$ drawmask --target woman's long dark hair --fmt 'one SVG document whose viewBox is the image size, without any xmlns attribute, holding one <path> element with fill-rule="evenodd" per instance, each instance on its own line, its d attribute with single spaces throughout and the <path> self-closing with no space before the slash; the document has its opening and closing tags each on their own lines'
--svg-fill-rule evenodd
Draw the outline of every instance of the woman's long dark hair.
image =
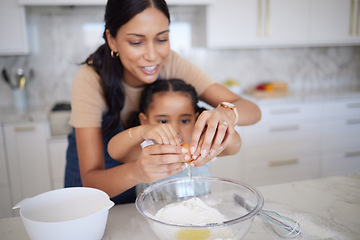
<svg viewBox="0 0 360 240">
<path fill-rule="evenodd" d="M 123 80 L 123 67 L 120 59 L 111 57 L 111 51 L 104 31 L 103 36 L 105 40 L 105 43 L 86 59 L 85 63 L 93 67 L 96 72 L 100 75 L 102 87 L 108 109 L 108 114 L 110 114 L 112 119 L 106 129 L 106 130 L 111 131 L 117 127 L 120 121 L 120 113 L 124 106 L 125 98 L 125 94 L 121 83 Z M 105 30 L 108 29 L 111 35 L 115 38 L 119 29 L 132 18 L 146 9 L 150 7 L 154 7 L 162 11 L 169 20 L 170 24 L 170 17 L 167 5 L 165 0 L 108 0 L 105 12 Z"/>
<path fill-rule="evenodd" d="M 195 113 L 200 112 L 204 109 L 199 108 L 197 104 L 199 100 L 197 93 L 194 87 L 180 79 L 174 79 L 170 79 L 166 80 L 162 79 L 147 85 L 146 86 L 142 93 L 139 106 L 139 112 L 133 113 L 130 118 L 127 125 L 130 127 L 134 127 L 140 125 L 139 116 L 138 118 L 139 113 L 143 113 L 147 114 L 147 111 L 155 93 L 164 92 L 179 92 L 188 93 L 191 98 L 193 108 Z"/>
</svg>

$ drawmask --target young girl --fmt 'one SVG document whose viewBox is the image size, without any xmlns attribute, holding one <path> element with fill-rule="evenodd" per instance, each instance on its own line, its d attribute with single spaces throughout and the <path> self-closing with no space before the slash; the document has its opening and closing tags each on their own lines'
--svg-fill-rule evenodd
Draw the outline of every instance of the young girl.
<svg viewBox="0 0 360 240">
<path fill-rule="evenodd" d="M 135 117 L 130 118 L 129 129 L 114 136 L 110 141 L 108 147 L 109 155 L 114 159 L 123 163 L 135 160 L 139 157 L 142 145 L 145 149 L 148 143 L 163 145 L 163 144 L 180 145 L 186 142 L 190 142 L 195 122 L 202 109 L 197 106 L 198 98 L 196 91 L 192 86 L 179 79 L 171 79 L 169 80 L 158 80 L 151 84 L 147 85 L 142 94 L 139 108 L 139 112 L 134 115 Z M 217 153 L 216 151 L 209 153 L 215 156 L 220 152 L 219 156 L 224 155 L 232 155 L 238 152 L 241 146 L 241 139 L 237 132 L 233 136 L 229 145 L 224 149 L 220 148 Z M 192 168 L 192 175 L 209 176 L 208 164 L 201 167 Z M 183 148 L 183 152 L 186 153 L 184 160 L 184 169 L 186 161 L 193 166 L 191 156 L 187 149 Z M 169 177 L 178 177 L 187 175 L 187 171 L 182 171 Z M 147 182 L 152 182 L 157 179 L 164 177 L 159 175 L 158 178 L 149 178 Z M 147 185 L 142 184 L 141 190 Z M 155 164 L 153 168 L 158 168 Z"/>
</svg>

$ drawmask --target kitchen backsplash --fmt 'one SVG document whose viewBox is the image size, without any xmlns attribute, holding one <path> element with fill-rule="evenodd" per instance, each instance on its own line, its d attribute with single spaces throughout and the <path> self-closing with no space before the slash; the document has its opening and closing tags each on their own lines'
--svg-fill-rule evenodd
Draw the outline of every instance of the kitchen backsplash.
<svg viewBox="0 0 360 240">
<path fill-rule="evenodd" d="M 290 89 L 306 92 L 331 91 L 360 89 L 360 47 L 323 47 L 301 48 L 250 49 L 228 50 L 212 50 L 204 47 L 205 36 L 204 27 L 204 9 L 200 7 L 171 7 L 173 27 L 177 27 L 171 32 L 182 31 L 183 38 L 178 38 L 174 34 L 172 46 L 178 50 L 181 55 L 190 60 L 202 69 L 211 77 L 219 83 L 229 78 L 233 78 L 239 81 L 243 90 L 260 82 L 276 80 L 288 82 Z M 8 70 L 10 77 L 15 77 L 15 72 L 18 67 L 24 68 L 27 75 L 26 91 L 30 105 L 38 105 L 60 101 L 70 101 L 72 80 L 81 62 L 103 42 L 102 38 L 104 7 L 28 7 L 26 11 L 27 17 L 30 54 L 26 56 L 0 56 L 0 67 Z M 12 105 L 13 97 L 9 87 L 4 81 L 0 81 L 0 107 Z"/>
</svg>

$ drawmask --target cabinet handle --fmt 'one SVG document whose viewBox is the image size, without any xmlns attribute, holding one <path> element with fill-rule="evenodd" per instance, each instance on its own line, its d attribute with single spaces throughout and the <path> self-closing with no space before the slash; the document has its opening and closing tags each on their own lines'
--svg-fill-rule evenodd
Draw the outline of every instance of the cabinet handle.
<svg viewBox="0 0 360 240">
<path fill-rule="evenodd" d="M 17 127 L 14 127 L 14 131 L 17 132 L 33 131 L 35 130 L 35 127 L 33 126 L 21 126 Z"/>
<path fill-rule="evenodd" d="M 289 108 L 287 109 L 278 109 L 272 110 L 271 109 L 270 114 L 274 115 L 281 114 L 295 113 L 299 113 L 300 112 L 300 108 Z"/>
<path fill-rule="evenodd" d="M 298 164 L 299 163 L 299 159 L 298 158 L 294 158 L 292 159 L 282 160 L 278 160 L 270 161 L 269 164 L 270 167 L 274 167 L 288 165 Z"/>
<path fill-rule="evenodd" d="M 344 157 L 345 156 L 347 158 L 353 157 L 357 157 L 360 156 L 360 151 L 355 151 L 357 152 L 349 152 L 345 153 Z"/>
<path fill-rule="evenodd" d="M 298 130 L 301 128 L 297 125 L 290 125 L 288 126 L 271 127 L 270 129 L 270 132 L 276 132 L 291 131 Z"/>
<path fill-rule="evenodd" d="M 349 30 L 350 35 L 353 35 L 354 33 L 354 20 L 355 4 L 355 0 L 351 0 L 350 21 L 350 32 Z"/>
<path fill-rule="evenodd" d="M 270 0 L 266 0 L 266 20 L 265 33 L 266 37 L 269 37 L 270 35 Z"/>
<path fill-rule="evenodd" d="M 350 119 L 346 120 L 346 125 L 353 125 L 360 124 L 360 119 Z"/>
<path fill-rule="evenodd" d="M 262 37 L 262 20 L 263 22 L 262 17 L 262 1 L 264 0 L 259 0 L 257 1 L 258 7 L 258 36 L 261 37 Z"/>
<path fill-rule="evenodd" d="M 347 106 L 347 108 L 360 108 L 360 103 L 348 103 Z"/>
</svg>

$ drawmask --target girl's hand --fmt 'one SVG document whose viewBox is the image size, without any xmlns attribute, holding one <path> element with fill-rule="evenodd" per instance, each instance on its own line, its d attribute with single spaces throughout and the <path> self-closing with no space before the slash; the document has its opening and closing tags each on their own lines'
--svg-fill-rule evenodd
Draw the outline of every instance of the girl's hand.
<svg viewBox="0 0 360 240">
<path fill-rule="evenodd" d="M 227 147 L 235 132 L 234 126 L 233 124 L 235 116 L 232 110 L 222 107 L 216 107 L 215 109 L 207 111 L 203 111 L 199 116 L 195 124 L 194 129 L 192 136 L 190 151 L 194 160 L 191 164 L 193 166 L 201 166 L 207 163 L 213 158 L 220 153 Z"/>
<path fill-rule="evenodd" d="M 190 159 L 186 160 L 186 156 L 187 150 L 181 146 L 156 144 L 154 145 L 150 145 L 142 149 L 142 151 L 139 157 L 136 161 L 137 180 L 140 182 L 153 182 L 164 178 L 179 172 L 185 168 L 185 162 Z"/>
<path fill-rule="evenodd" d="M 181 140 L 179 136 L 173 127 L 169 124 L 157 124 L 153 125 L 148 124 L 144 125 L 140 125 L 142 126 L 142 132 L 141 134 L 144 140 L 152 140 L 156 142 L 158 144 L 173 145 L 177 145 L 177 146 L 181 145 Z"/>
</svg>

